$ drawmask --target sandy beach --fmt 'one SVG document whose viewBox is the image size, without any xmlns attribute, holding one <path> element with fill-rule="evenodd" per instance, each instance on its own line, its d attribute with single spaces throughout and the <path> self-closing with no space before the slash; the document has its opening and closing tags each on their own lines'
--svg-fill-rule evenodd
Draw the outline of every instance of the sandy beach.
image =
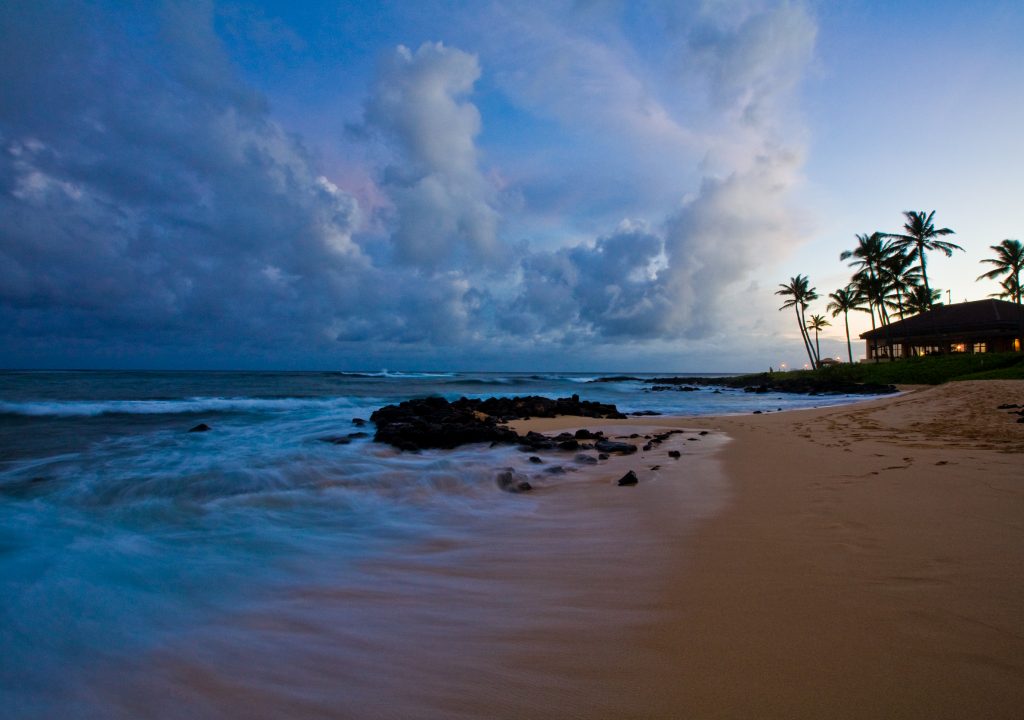
<svg viewBox="0 0 1024 720">
<path fill-rule="evenodd" d="M 665 427 L 702 427 L 732 438 L 717 454 L 729 488 L 726 507 L 687 538 L 665 535 L 666 542 L 680 542 L 674 569 L 661 590 L 664 614 L 635 637 L 637 653 L 647 653 L 644 673 L 630 674 L 631 716 L 675 718 L 892 718 L 1020 718 L 1024 700 L 1024 426 L 998 404 L 1024 402 L 1024 383 L 1012 381 L 954 383 L 845 407 L 786 413 L 662 421 Z M 547 431 L 571 423 L 564 419 L 531 423 Z M 686 462 L 660 468 L 659 473 L 686 473 Z M 639 470 L 662 450 L 632 461 Z"/>
<path fill-rule="evenodd" d="M 1024 404 L 1024 382 L 953 383 L 839 407 L 718 417 L 606 420 L 566 417 L 520 423 L 543 431 L 587 427 L 639 442 L 666 429 L 683 430 L 648 450 L 593 465 L 575 464 L 572 454 L 553 452 L 531 465 L 534 489 L 522 495 L 490 491 L 510 512 L 478 516 L 357 567 L 286 587 L 255 605 L 226 608 L 214 624 L 188 628 L 126 664 L 90 666 L 74 696 L 108 717 L 168 717 L 223 718 L 541 719 L 838 718 L 1020 718 L 1024 700 L 1024 424 L 998 404 Z M 617 488 L 616 479 L 635 469 L 639 485 Z"/>
</svg>

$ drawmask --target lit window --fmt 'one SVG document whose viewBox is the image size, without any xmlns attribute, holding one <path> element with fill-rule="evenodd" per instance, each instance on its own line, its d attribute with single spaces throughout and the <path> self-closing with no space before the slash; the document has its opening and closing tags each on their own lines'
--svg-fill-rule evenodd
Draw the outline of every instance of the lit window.
<svg viewBox="0 0 1024 720">
<path fill-rule="evenodd" d="M 973 344 L 973 353 L 983 353 L 987 352 L 987 343 L 983 342 Z"/>
<path fill-rule="evenodd" d="M 955 343 L 951 345 L 951 352 L 963 353 L 966 352 L 966 343 Z M 976 349 L 975 352 L 979 352 Z M 977 348 L 977 345 L 974 346 Z"/>
</svg>

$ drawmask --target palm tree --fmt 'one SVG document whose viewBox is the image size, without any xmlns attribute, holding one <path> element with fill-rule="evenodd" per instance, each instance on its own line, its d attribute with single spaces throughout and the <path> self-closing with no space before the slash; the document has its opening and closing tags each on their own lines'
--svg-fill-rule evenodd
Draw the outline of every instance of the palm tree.
<svg viewBox="0 0 1024 720">
<path fill-rule="evenodd" d="M 996 266 L 992 270 L 979 276 L 977 280 L 986 279 L 996 279 L 1003 275 L 1008 275 L 1002 284 L 1005 292 L 1000 296 L 1008 296 L 1018 304 L 1022 304 L 1020 280 L 1021 274 L 1024 269 L 1024 244 L 1015 239 L 1005 239 L 998 245 L 990 246 L 991 250 L 995 251 L 996 258 L 986 258 L 980 261 Z"/>
<path fill-rule="evenodd" d="M 989 297 L 1002 299 L 1006 299 L 1013 301 L 1021 294 L 1021 290 L 1017 280 L 1013 276 L 1009 276 L 1000 282 L 1001 291 L 996 293 L 991 293 Z"/>
<path fill-rule="evenodd" d="M 830 326 L 830 322 L 822 315 L 814 314 L 807 323 L 808 330 L 814 330 L 815 334 L 815 366 L 820 368 L 820 355 L 819 332 L 826 327 Z"/>
<path fill-rule="evenodd" d="M 896 306 L 900 319 L 903 319 L 904 311 L 904 297 L 910 294 L 915 286 L 919 285 L 921 281 L 920 268 L 914 263 L 914 259 L 911 254 L 894 249 L 882 262 L 879 271 L 880 275 L 887 283 L 896 296 Z"/>
<path fill-rule="evenodd" d="M 848 350 L 849 361 L 852 365 L 852 348 L 848 320 L 848 312 L 855 310 L 864 310 L 864 298 L 853 283 L 846 287 L 829 294 L 830 302 L 825 310 L 831 311 L 832 317 L 836 317 L 841 311 L 844 315 L 844 320 Z"/>
<path fill-rule="evenodd" d="M 906 303 L 906 312 L 912 315 L 924 312 L 932 308 L 937 304 L 942 306 L 942 302 L 937 302 L 941 297 L 941 290 L 929 290 L 923 285 L 919 285 L 914 288 Z"/>
<path fill-rule="evenodd" d="M 804 313 L 809 303 L 818 298 L 815 288 L 809 287 L 809 279 L 801 274 L 790 279 L 789 284 L 781 284 L 775 294 L 789 298 L 779 309 L 780 311 L 793 306 L 800 329 L 806 351 L 813 367 L 817 367 L 807 331 Z"/>
<path fill-rule="evenodd" d="M 906 222 L 904 226 L 905 234 L 886 234 L 885 237 L 892 239 L 894 247 L 907 253 L 919 262 L 924 289 L 924 298 L 932 297 L 926 270 L 926 251 L 935 250 L 943 252 L 947 257 L 951 257 L 954 250 L 964 251 L 962 247 L 950 242 L 939 240 L 942 236 L 954 234 L 950 228 L 935 229 L 933 219 L 935 214 L 934 210 L 926 215 L 924 211 L 904 211 Z"/>
<path fill-rule="evenodd" d="M 882 269 L 884 264 L 893 252 L 892 244 L 885 241 L 883 233 L 877 231 L 870 234 L 859 234 L 855 236 L 858 241 L 857 247 L 852 250 L 841 252 L 840 260 L 854 259 L 848 265 L 857 269 L 853 277 L 854 282 L 863 287 L 877 285 L 876 281 L 882 276 Z M 872 320 L 872 327 L 875 328 L 875 317 L 874 313 L 875 305 L 874 298 L 871 293 L 864 292 L 863 295 L 868 302 Z M 879 324 L 885 324 L 888 320 L 884 304 L 879 306 Z"/>
</svg>

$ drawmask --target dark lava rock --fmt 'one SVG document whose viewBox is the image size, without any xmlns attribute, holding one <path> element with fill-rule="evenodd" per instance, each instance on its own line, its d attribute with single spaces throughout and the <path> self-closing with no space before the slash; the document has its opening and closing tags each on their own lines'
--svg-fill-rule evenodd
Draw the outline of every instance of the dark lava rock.
<svg viewBox="0 0 1024 720">
<path fill-rule="evenodd" d="M 638 478 L 636 474 L 632 469 L 616 482 L 618 486 L 632 486 L 638 484 Z"/>
<path fill-rule="evenodd" d="M 338 445 L 345 445 L 350 444 L 352 439 L 347 436 L 328 436 L 319 438 L 320 441 Z"/>
<path fill-rule="evenodd" d="M 662 467 L 659 465 L 653 465 L 648 469 L 651 471 L 656 471 L 660 469 Z"/>
<path fill-rule="evenodd" d="M 708 435 L 709 433 L 709 431 L 703 430 L 699 432 L 699 435 L 704 436 Z"/>
<path fill-rule="evenodd" d="M 608 453 L 599 453 L 598 458 L 601 461 L 606 460 L 610 457 Z"/>
<path fill-rule="evenodd" d="M 352 424 L 358 427 L 364 427 L 367 421 L 365 419 L 357 417 L 352 419 Z"/>
<path fill-rule="evenodd" d="M 608 383 L 615 382 L 638 381 L 636 382 L 642 381 L 641 378 L 630 376 L 621 375 L 619 376 L 613 376 L 601 377 L 590 380 L 591 383 Z"/>
<path fill-rule="evenodd" d="M 650 443 L 648 443 L 643 446 L 642 450 L 645 452 L 652 450 L 653 445 Z"/>
<path fill-rule="evenodd" d="M 637 452 L 637 446 L 629 443 L 620 442 L 603 439 L 595 442 L 595 448 L 602 453 L 610 453 L 631 454 Z"/>
<path fill-rule="evenodd" d="M 753 414 L 762 414 L 762 411 L 760 410 L 755 410 L 757 411 L 753 411 Z"/>
<path fill-rule="evenodd" d="M 192 433 L 193 432 L 206 432 L 212 429 L 210 426 L 205 423 L 201 423 L 189 429 L 188 432 Z"/>
<path fill-rule="evenodd" d="M 663 414 L 656 411 L 648 410 L 641 411 L 637 411 L 630 414 L 635 417 L 656 416 Z"/>
<path fill-rule="evenodd" d="M 581 464 L 596 464 L 597 460 L 595 457 L 588 455 L 580 453 L 575 456 L 574 461 Z"/>
<path fill-rule="evenodd" d="M 521 475 L 510 469 L 508 469 L 498 474 L 496 479 L 499 488 L 507 492 L 515 493 L 526 492 L 532 490 L 532 485 Z"/>
<path fill-rule="evenodd" d="M 369 433 L 360 431 L 361 432 L 353 432 L 348 434 L 347 437 L 351 439 L 355 439 L 369 437 Z"/>
<path fill-rule="evenodd" d="M 668 456 L 675 459 L 679 459 L 681 456 L 681 452 L 676 450 L 670 450 L 672 451 L 668 451 Z"/>
<path fill-rule="evenodd" d="M 566 472 L 565 468 L 559 465 L 554 466 L 550 466 L 543 471 L 548 474 L 557 475 L 565 474 Z"/>
<path fill-rule="evenodd" d="M 529 458 L 529 462 L 536 464 L 541 464 L 544 462 L 543 461 L 540 457 L 536 456 L 532 456 Z"/>
<path fill-rule="evenodd" d="M 604 435 L 602 431 L 592 432 L 586 429 L 580 429 L 575 432 L 574 436 L 577 440 L 592 439 L 601 439 Z"/>
<path fill-rule="evenodd" d="M 558 449 L 565 451 L 574 451 L 578 449 L 580 444 L 577 440 L 573 439 L 565 440 L 558 443 Z"/>
<path fill-rule="evenodd" d="M 626 417 L 613 405 L 580 400 L 578 394 L 568 398 L 551 399 L 535 396 L 504 398 L 491 398 L 484 400 L 463 398 L 451 403 L 440 397 L 421 398 L 383 407 L 372 413 L 371 420 L 378 426 L 374 439 L 405 450 L 429 448 L 453 448 L 464 444 L 481 442 L 519 444 L 535 449 L 552 449 L 555 445 L 551 438 L 534 432 L 521 436 L 503 424 L 510 420 L 531 417 L 555 417 L 563 415 L 621 419 Z M 575 437 L 567 433 L 564 442 Z"/>
</svg>

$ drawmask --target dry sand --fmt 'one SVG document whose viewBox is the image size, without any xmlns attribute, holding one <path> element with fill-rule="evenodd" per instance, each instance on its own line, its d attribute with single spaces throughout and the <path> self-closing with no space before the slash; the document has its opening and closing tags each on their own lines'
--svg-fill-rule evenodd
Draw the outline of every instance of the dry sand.
<svg viewBox="0 0 1024 720">
<path fill-rule="evenodd" d="M 678 561 L 662 589 L 665 614 L 636 633 L 634 655 L 644 658 L 642 674 L 621 673 L 630 680 L 631 718 L 1023 718 L 1024 710 L 1024 426 L 998 404 L 1024 402 L 1024 381 L 958 382 L 852 406 L 775 414 L 692 419 L 664 419 L 663 426 L 707 427 L 733 439 L 719 455 L 732 491 L 730 503 L 692 537 L 665 537 L 679 544 Z M 546 431 L 574 423 L 568 419 L 530 423 Z"/>
</svg>

